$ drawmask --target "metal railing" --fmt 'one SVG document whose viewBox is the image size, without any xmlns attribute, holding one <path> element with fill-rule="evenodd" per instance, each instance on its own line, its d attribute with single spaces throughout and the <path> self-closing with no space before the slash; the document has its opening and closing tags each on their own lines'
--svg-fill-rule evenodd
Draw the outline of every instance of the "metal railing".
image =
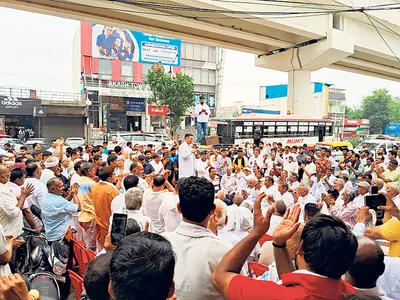
<svg viewBox="0 0 400 300">
<path fill-rule="evenodd" d="M 11 87 L 4 86 L 0 86 L 0 95 L 5 96 L 25 98 L 31 98 L 44 100 L 63 101 L 81 101 L 82 97 L 80 93 L 62 92 L 37 90 L 25 88 Z"/>
</svg>

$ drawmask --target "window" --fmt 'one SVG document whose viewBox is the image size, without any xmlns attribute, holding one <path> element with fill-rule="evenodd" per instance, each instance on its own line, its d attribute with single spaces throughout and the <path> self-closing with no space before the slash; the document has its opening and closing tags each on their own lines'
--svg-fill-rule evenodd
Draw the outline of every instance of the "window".
<svg viewBox="0 0 400 300">
<path fill-rule="evenodd" d="M 112 60 L 104 59 L 99 59 L 99 79 L 112 79 Z"/>
<path fill-rule="evenodd" d="M 189 67 L 187 67 L 183 69 L 182 67 L 182 72 L 193 78 L 194 74 L 194 69 Z"/>
<path fill-rule="evenodd" d="M 202 53 L 201 47 L 203 46 L 196 44 L 194 44 L 193 47 L 194 55 L 193 59 L 198 60 L 203 60 L 201 59 Z"/>
<path fill-rule="evenodd" d="M 208 71 L 209 77 L 209 81 L 208 83 L 212 85 L 215 85 L 216 83 L 216 71 L 214 70 L 210 70 Z"/>
<path fill-rule="evenodd" d="M 194 49 L 193 44 L 187 43 L 185 43 L 185 55 L 183 54 L 181 55 L 187 59 L 194 59 L 194 53 L 193 55 Z"/>
<path fill-rule="evenodd" d="M 209 46 L 203 45 L 201 47 L 201 60 L 204 61 L 209 61 Z"/>
<path fill-rule="evenodd" d="M 127 81 L 133 81 L 134 71 L 133 66 L 133 62 L 126 61 L 122 61 L 121 64 L 121 70 L 122 80 Z"/>
<path fill-rule="evenodd" d="M 201 70 L 199 69 L 193 69 L 193 75 L 194 83 L 196 84 L 200 84 L 201 82 Z"/>
<path fill-rule="evenodd" d="M 146 77 L 148 73 L 151 69 L 153 65 L 151 64 L 142 63 L 142 79 L 143 81 Z"/>
<path fill-rule="evenodd" d="M 212 62 L 216 62 L 216 48 L 214 47 L 209 47 L 209 61 Z"/>
<path fill-rule="evenodd" d="M 209 84 L 209 81 L 208 70 L 201 70 L 201 82 L 199 83 L 204 84 Z"/>
</svg>

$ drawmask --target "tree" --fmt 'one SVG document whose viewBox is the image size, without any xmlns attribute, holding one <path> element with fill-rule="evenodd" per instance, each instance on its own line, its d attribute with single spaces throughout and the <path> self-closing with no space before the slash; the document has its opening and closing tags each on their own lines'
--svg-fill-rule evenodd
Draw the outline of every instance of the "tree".
<svg viewBox="0 0 400 300">
<path fill-rule="evenodd" d="M 400 99 L 396 98 L 393 98 L 389 103 L 389 118 L 390 122 L 400 122 Z"/>
<path fill-rule="evenodd" d="M 390 121 L 390 106 L 393 101 L 392 97 L 386 89 L 380 89 L 373 91 L 372 95 L 364 98 L 362 105 L 362 118 L 369 119 L 370 123 L 371 133 L 377 133 L 375 134 L 383 133 L 385 127 Z"/>
<path fill-rule="evenodd" d="M 363 111 L 361 109 L 353 108 L 346 106 L 345 109 L 345 117 L 346 119 L 357 120 L 362 118 Z"/>
<path fill-rule="evenodd" d="M 177 74 L 174 78 L 171 73 L 166 73 L 162 65 L 160 64 L 155 64 L 148 73 L 144 82 L 149 85 L 152 92 L 152 97 L 148 99 L 150 103 L 154 103 L 160 106 L 168 106 L 171 117 L 171 130 L 175 131 L 180 125 L 188 109 L 194 105 L 194 83 L 192 77 L 182 73 Z"/>
</svg>

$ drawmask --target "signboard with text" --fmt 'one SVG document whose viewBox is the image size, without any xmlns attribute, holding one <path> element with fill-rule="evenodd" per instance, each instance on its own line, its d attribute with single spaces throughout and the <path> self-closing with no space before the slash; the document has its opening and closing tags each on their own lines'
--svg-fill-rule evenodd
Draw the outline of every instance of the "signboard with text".
<svg viewBox="0 0 400 300">
<path fill-rule="evenodd" d="M 176 39 L 158 36 L 110 26 L 107 25 L 93 24 L 92 33 L 92 56 L 100 58 L 113 59 L 124 61 L 132 61 L 146 63 L 156 63 L 160 62 L 165 65 L 180 66 L 181 41 Z"/>
<path fill-rule="evenodd" d="M 126 112 L 137 112 L 144 113 L 145 111 L 145 99 L 143 98 L 127 98 L 126 101 Z"/>
<path fill-rule="evenodd" d="M 42 110 L 44 115 L 45 113 L 41 106 L 41 100 L 39 99 L 24 98 L 4 96 L 0 96 L 0 115 L 24 115 L 40 117 Z"/>
<path fill-rule="evenodd" d="M 168 113 L 168 107 L 166 106 L 148 106 L 148 114 L 151 115 L 167 115 Z"/>
</svg>

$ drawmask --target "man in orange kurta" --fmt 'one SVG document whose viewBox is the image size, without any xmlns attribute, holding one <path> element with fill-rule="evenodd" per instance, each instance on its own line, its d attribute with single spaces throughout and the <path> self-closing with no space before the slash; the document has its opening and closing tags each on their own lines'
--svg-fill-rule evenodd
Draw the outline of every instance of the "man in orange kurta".
<svg viewBox="0 0 400 300">
<path fill-rule="evenodd" d="M 114 175 L 114 171 L 112 167 L 107 166 L 99 168 L 99 174 L 100 182 L 95 184 L 92 188 L 91 195 L 95 211 L 96 231 L 96 237 L 98 252 L 103 248 L 110 224 L 109 221 L 112 214 L 111 209 L 111 203 L 114 198 L 120 194 L 114 184 L 116 180 Z"/>
</svg>

